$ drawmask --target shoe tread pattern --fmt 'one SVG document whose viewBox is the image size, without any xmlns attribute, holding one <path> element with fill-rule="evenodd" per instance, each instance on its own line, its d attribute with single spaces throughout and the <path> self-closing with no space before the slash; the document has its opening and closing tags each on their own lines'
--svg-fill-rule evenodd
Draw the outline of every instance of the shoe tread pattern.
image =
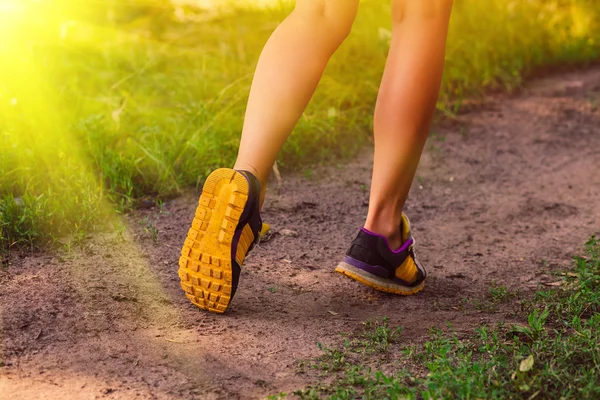
<svg viewBox="0 0 600 400">
<path fill-rule="evenodd" d="M 210 174 L 205 183 L 193 221 L 181 252 L 178 274 L 181 282 L 181 286 L 189 300 L 201 309 L 207 310 L 218 313 L 223 313 L 227 308 L 231 299 L 233 278 L 232 271 L 231 248 L 236 229 L 241 217 L 249 195 L 249 188 L 248 183 L 242 175 L 231 169 L 219 169 Z"/>
</svg>

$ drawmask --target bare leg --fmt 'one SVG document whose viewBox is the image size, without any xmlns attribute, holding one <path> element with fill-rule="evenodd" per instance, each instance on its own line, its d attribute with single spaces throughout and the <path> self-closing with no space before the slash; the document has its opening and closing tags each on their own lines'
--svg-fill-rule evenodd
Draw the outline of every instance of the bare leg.
<svg viewBox="0 0 600 400">
<path fill-rule="evenodd" d="M 375 145 L 374 167 L 368 216 L 364 228 L 387 237 L 392 247 L 397 248 L 401 246 L 402 242 L 399 229 L 402 211 L 425 144 L 441 83 L 444 61 L 447 32 L 452 5 L 452 0 L 393 0 L 393 26 L 391 46 L 380 89 L 376 107 L 374 123 Z"/>
<path fill-rule="evenodd" d="M 267 43 L 259 60 L 251 90 L 246 113 L 238 157 L 234 168 L 238 170 L 248 170 L 257 176 L 263 189 L 263 198 L 270 172 L 280 150 L 302 114 L 312 96 L 330 58 L 350 32 L 358 7 L 358 0 L 298 0 L 295 9 L 289 16 L 275 31 Z"/>
</svg>

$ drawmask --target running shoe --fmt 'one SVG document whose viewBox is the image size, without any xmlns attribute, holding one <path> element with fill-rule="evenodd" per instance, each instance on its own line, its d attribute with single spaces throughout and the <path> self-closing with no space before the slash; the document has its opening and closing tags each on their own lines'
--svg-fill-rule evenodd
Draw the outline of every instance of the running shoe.
<svg viewBox="0 0 600 400">
<path fill-rule="evenodd" d="M 181 286 L 189 300 L 201 309 L 219 313 L 225 312 L 237 289 L 242 265 L 246 256 L 259 241 L 263 226 L 259 211 L 260 182 L 251 172 L 228 169 L 218 169 L 209 175 L 204 185 L 195 216 L 181 252 L 178 274 L 181 280 Z"/>
<path fill-rule="evenodd" d="M 377 290 L 400 295 L 414 295 L 423 289 L 426 276 L 426 271 L 416 259 L 414 249 L 415 241 L 412 236 L 409 219 L 403 213 L 401 227 L 402 240 L 404 244 L 397 250 L 392 250 L 386 237 L 372 232 L 364 228 L 361 229 L 343 260 L 337 267 L 335 271 Z"/>
</svg>

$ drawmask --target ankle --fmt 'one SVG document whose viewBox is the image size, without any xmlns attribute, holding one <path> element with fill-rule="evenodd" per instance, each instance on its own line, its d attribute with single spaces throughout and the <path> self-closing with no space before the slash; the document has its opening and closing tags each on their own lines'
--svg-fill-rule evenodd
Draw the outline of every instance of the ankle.
<svg viewBox="0 0 600 400">
<path fill-rule="evenodd" d="M 403 243 L 401 232 L 398 224 L 397 226 L 390 225 L 389 222 L 383 223 L 378 223 L 375 221 L 367 221 L 364 226 L 365 229 L 371 232 L 384 237 L 387 239 L 390 249 L 395 250 L 399 249 Z"/>
<path fill-rule="evenodd" d="M 259 205 L 259 209 L 263 210 L 262 209 L 266 195 L 267 184 L 268 182 L 269 176 L 264 174 L 259 173 L 257 169 L 250 165 L 244 164 L 238 164 L 237 162 L 233 169 L 240 171 L 245 171 L 250 173 L 255 176 L 258 180 L 260 184 Z"/>
<path fill-rule="evenodd" d="M 261 179 L 261 175 L 256 168 L 251 165 L 246 164 L 242 164 L 236 163 L 233 168 L 234 170 L 239 171 L 244 171 L 249 172 L 257 178 L 261 184 L 261 187 L 265 185 L 263 185 L 263 180 Z"/>
</svg>

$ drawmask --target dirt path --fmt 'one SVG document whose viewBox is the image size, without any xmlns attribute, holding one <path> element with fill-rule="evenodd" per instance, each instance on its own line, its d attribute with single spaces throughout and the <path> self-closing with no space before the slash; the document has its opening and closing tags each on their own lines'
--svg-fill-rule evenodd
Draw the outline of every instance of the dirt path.
<svg viewBox="0 0 600 400">
<path fill-rule="evenodd" d="M 153 222 L 158 210 L 140 211 L 130 216 L 123 235 L 112 233 L 92 238 L 81 248 L 68 253 L 12 258 L 8 271 L 0 272 L 0 326 L 3 360 L 0 366 L 0 398 L 12 399 L 257 398 L 303 386 L 315 377 L 296 374 L 296 362 L 319 354 L 315 342 L 332 343 L 340 340 L 339 333 L 355 331 L 368 318 L 381 315 L 404 327 L 403 340 L 418 342 L 430 327 L 451 321 L 459 332 L 470 332 L 474 326 L 511 318 L 510 310 L 482 308 L 492 284 L 505 285 L 522 296 L 555 279 L 550 272 L 568 267 L 572 256 L 580 251 L 585 240 L 600 227 L 600 69 L 555 76 L 534 82 L 518 96 L 489 98 L 486 103 L 437 128 L 428 145 L 406 209 L 413 222 L 421 260 L 431 273 L 423 293 L 407 298 L 376 293 L 331 272 L 366 216 L 371 159 L 366 155 L 343 167 L 320 168 L 309 177 L 285 177 L 282 189 L 272 191 L 263 217 L 272 224 L 276 233 L 252 255 L 244 269 L 241 285 L 230 311 L 224 317 L 201 312 L 190 305 L 181 292 L 176 271 L 179 252 L 197 197 L 191 194 L 165 204 L 164 213 L 152 224 L 160 231 L 157 245 L 144 228 L 144 217 Z"/>
</svg>

